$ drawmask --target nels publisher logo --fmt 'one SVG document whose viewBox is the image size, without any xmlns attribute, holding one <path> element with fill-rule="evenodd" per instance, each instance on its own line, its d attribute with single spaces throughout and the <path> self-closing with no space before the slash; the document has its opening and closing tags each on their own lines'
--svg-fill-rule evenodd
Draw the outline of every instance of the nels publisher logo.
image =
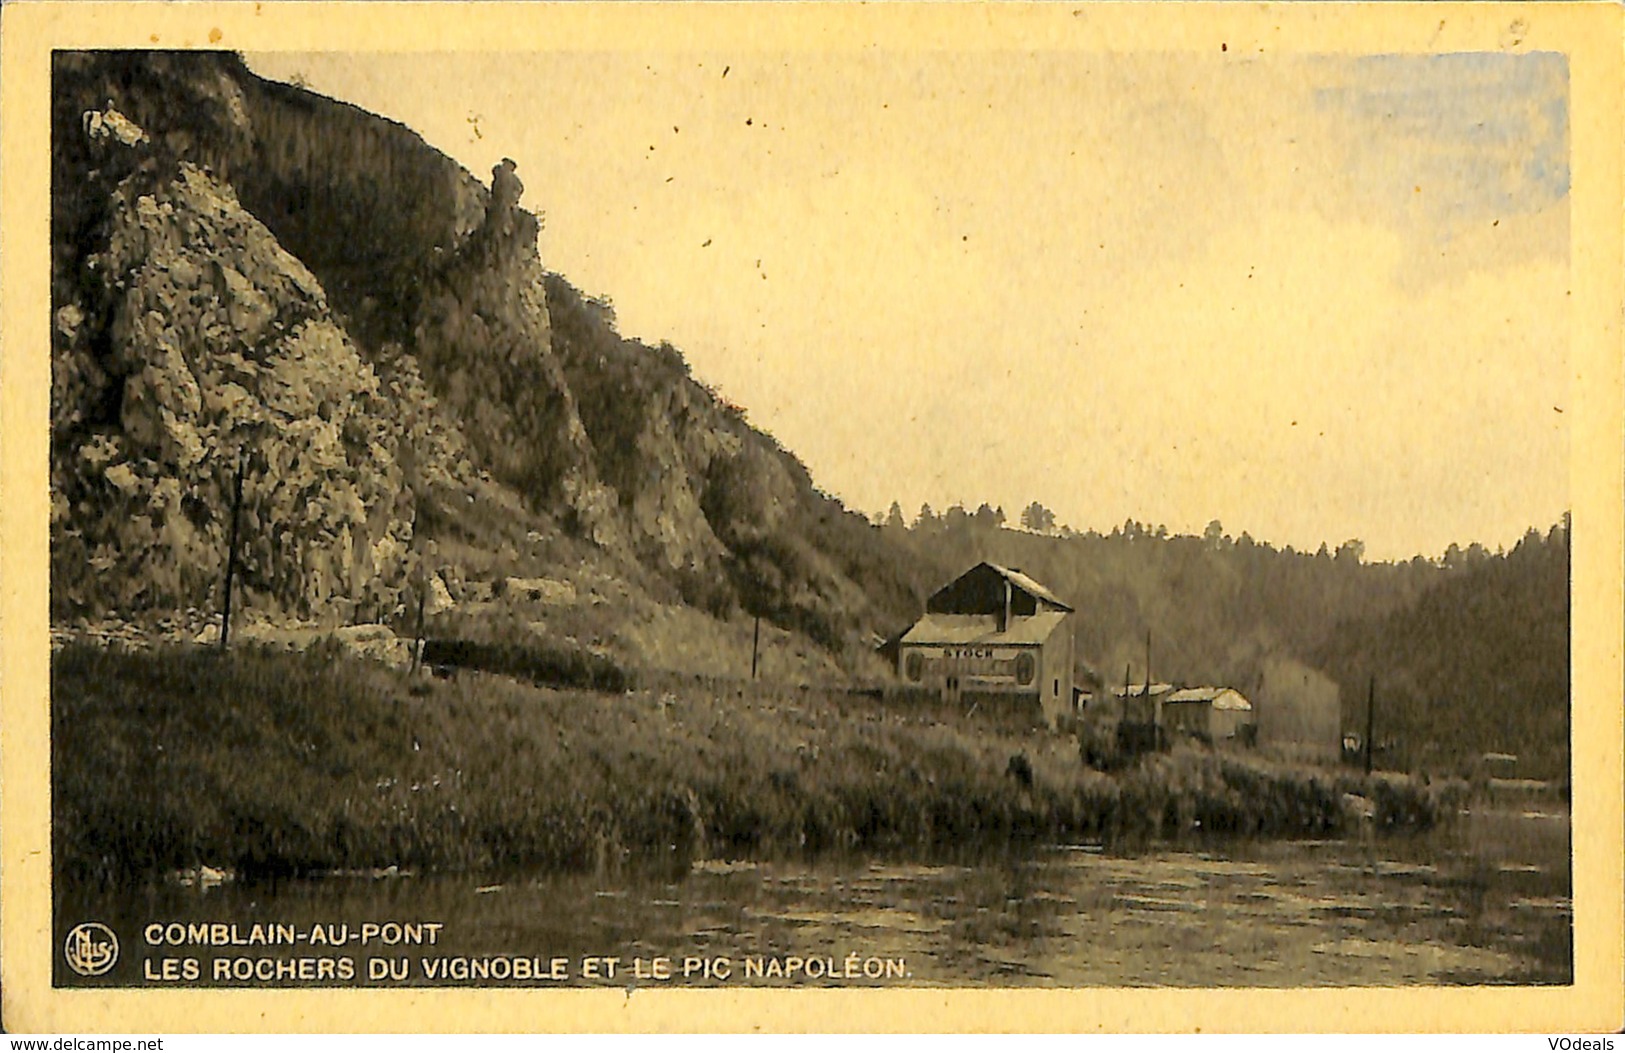
<svg viewBox="0 0 1625 1053">
<path fill-rule="evenodd" d="M 78 974 L 88 977 L 102 975 L 110 971 L 118 959 L 119 951 L 118 940 L 110 928 L 98 922 L 88 922 L 77 925 L 69 931 L 64 946 L 64 954 L 67 965 Z"/>
</svg>

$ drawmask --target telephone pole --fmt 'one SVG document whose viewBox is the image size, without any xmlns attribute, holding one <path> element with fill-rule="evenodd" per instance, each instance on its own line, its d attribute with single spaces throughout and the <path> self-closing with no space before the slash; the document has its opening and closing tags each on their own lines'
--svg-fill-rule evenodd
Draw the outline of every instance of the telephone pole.
<svg viewBox="0 0 1625 1053">
<path fill-rule="evenodd" d="M 410 672 L 414 674 L 418 671 L 424 646 L 425 610 L 426 599 L 430 586 L 430 576 L 423 575 L 418 594 L 416 625 L 416 634 Z"/>
<path fill-rule="evenodd" d="M 1368 777 L 1371 773 L 1373 765 L 1374 733 L 1374 676 L 1370 678 L 1368 689 L 1368 701 L 1364 760 L 1364 772 Z"/>
<path fill-rule="evenodd" d="M 228 556 L 226 564 L 220 640 L 220 646 L 223 651 L 228 644 L 231 620 L 234 575 L 239 535 L 240 513 L 243 490 L 243 481 L 247 459 L 247 446 L 239 448 L 233 490 L 232 508 L 228 539 Z"/>
</svg>

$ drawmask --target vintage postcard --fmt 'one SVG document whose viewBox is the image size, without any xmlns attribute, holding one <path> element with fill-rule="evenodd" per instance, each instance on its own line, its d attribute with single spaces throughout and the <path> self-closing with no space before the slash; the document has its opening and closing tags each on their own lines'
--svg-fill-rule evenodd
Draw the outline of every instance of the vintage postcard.
<svg viewBox="0 0 1625 1053">
<path fill-rule="evenodd" d="M 1615 5 L 517 4 L 13 4 L 4 9 L 2 770 L 4 1025 L 16 1031 L 436 1030 L 1612 1030 L 1622 1023 L 1621 10 Z"/>
</svg>

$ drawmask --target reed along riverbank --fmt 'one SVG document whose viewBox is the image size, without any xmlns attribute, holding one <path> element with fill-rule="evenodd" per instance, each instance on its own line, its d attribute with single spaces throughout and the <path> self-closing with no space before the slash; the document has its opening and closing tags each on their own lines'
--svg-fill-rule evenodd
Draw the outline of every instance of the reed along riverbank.
<svg viewBox="0 0 1625 1053">
<path fill-rule="evenodd" d="M 549 689 L 472 672 L 444 680 L 414 677 L 322 648 L 303 653 L 178 647 L 131 651 L 72 644 L 52 657 L 53 866 L 65 881 L 136 880 L 203 865 L 247 876 L 397 867 L 426 870 L 587 869 L 639 861 L 749 858 L 834 849 L 937 850 L 958 844 L 1167 838 L 1194 832 L 1282 837 L 1336 834 L 1356 819 L 1343 795 L 1356 792 L 1372 802 L 1376 827 L 1425 828 L 1453 811 L 1452 788 L 1400 776 L 1373 777 L 1190 749 L 1152 757 L 1109 775 L 1084 766 L 1072 736 L 1002 729 L 960 716 L 914 710 L 892 701 L 792 689 L 691 687 L 612 693 Z"/>
</svg>

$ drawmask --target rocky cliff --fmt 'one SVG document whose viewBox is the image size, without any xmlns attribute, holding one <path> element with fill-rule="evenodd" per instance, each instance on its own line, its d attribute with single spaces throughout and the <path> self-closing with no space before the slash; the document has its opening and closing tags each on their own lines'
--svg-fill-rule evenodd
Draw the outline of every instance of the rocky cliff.
<svg viewBox="0 0 1625 1053">
<path fill-rule="evenodd" d="M 610 310 L 544 270 L 518 170 L 504 161 L 487 187 L 403 126 L 295 87 L 263 81 L 224 53 L 58 53 L 53 73 L 53 602 L 59 611 L 216 604 L 235 467 L 245 467 L 244 582 L 253 592 L 298 615 L 387 617 L 400 607 L 424 529 L 489 486 L 508 487 L 544 532 L 554 524 L 719 617 L 744 609 L 805 631 L 830 646 L 908 616 L 918 595 L 919 561 L 890 548 L 868 524 L 817 491 L 800 463 L 691 376 L 679 352 L 619 337 Z"/>
<path fill-rule="evenodd" d="M 319 281 L 237 202 L 231 188 L 195 164 L 166 159 L 139 127 L 110 107 L 86 120 L 87 132 L 104 150 L 105 209 L 90 252 L 55 311 L 53 370 L 53 553 L 58 600 L 69 605 L 164 606 L 195 602 L 209 593 L 223 559 L 237 467 L 243 469 L 244 582 L 295 612 L 388 605 L 399 582 L 413 519 L 381 380 L 336 322 Z"/>
</svg>

